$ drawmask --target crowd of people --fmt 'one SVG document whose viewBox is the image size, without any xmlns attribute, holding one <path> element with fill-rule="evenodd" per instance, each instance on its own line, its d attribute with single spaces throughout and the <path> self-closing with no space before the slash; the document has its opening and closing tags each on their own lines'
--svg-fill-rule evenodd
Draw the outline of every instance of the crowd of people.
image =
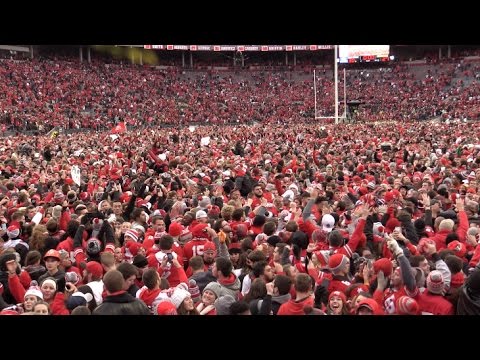
<svg viewBox="0 0 480 360">
<path fill-rule="evenodd" d="M 135 129 L 113 135 L 108 131 L 92 131 L 52 136 L 31 136 L 23 134 L 3 139 L 0 156 L 0 314 L 77 315 L 130 314 L 153 315 L 448 315 L 480 314 L 480 217 L 480 144 L 478 122 L 452 121 L 448 124 L 437 121 L 364 122 L 350 125 L 275 121 L 255 124 L 187 126 Z M 80 70 L 63 83 L 69 69 L 60 65 L 54 82 L 39 81 L 46 68 L 31 71 L 29 76 L 38 79 L 21 86 L 22 73 L 1 72 L 19 87 L 15 95 L 2 91 L 3 96 L 21 106 L 33 101 L 40 115 L 42 100 L 29 97 L 34 93 L 65 101 L 99 111 L 96 102 L 102 91 L 124 95 L 110 99 L 128 109 L 127 102 L 150 94 L 138 90 L 150 82 L 122 85 L 123 79 L 129 79 L 130 70 L 117 68 L 114 75 L 97 84 L 91 72 Z M 198 91 L 179 82 L 150 90 L 190 94 Z M 56 99 L 49 120 L 66 116 Z M 88 80 L 88 85 L 69 92 L 70 87 L 80 86 L 78 75 Z M 212 99 L 223 90 L 210 84 Z M 221 116 L 210 108 L 210 116 Z M 153 74 L 145 69 L 145 78 Z"/>
<path fill-rule="evenodd" d="M 316 107 L 312 71 L 231 72 L 187 71 L 179 67 L 154 68 L 149 66 L 106 64 L 95 61 L 90 64 L 64 60 L 40 59 L 30 60 L 0 60 L 0 126 L 3 131 L 34 131 L 45 133 L 56 127 L 67 129 L 92 129 L 98 131 L 110 129 L 121 121 L 130 127 L 202 124 L 245 124 L 253 122 L 272 123 L 292 123 L 314 119 L 318 116 L 335 116 L 334 84 L 331 68 L 316 72 Z M 479 63 L 462 63 L 460 58 L 458 63 L 446 62 L 428 66 L 424 73 L 420 73 L 413 67 L 400 63 L 361 72 L 349 70 L 346 77 L 347 101 L 355 100 L 362 103 L 356 118 L 360 121 L 423 120 L 435 118 L 477 120 L 480 114 Z M 339 87 L 340 101 L 339 115 L 344 114 L 343 81 L 341 76 Z"/>
</svg>

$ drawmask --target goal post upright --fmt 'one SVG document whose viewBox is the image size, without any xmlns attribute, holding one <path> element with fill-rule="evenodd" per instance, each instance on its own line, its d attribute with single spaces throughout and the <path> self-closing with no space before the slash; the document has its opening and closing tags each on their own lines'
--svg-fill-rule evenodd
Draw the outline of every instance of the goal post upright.
<svg viewBox="0 0 480 360">
<path fill-rule="evenodd" d="M 334 73 L 335 93 L 335 124 L 338 124 L 339 121 L 338 116 L 338 64 L 337 60 L 338 56 L 338 45 L 334 45 Z"/>
<path fill-rule="evenodd" d="M 338 65 L 337 61 L 338 57 L 338 45 L 334 45 L 334 76 L 335 98 L 334 102 L 335 108 L 335 112 L 334 116 L 317 116 L 318 112 L 317 98 L 316 77 L 316 71 L 314 67 L 313 72 L 314 97 L 314 120 L 327 119 L 334 119 L 334 123 L 338 124 L 341 118 L 344 122 L 346 119 L 346 73 L 345 68 L 343 69 L 344 87 L 343 91 L 344 95 L 344 111 L 342 116 L 339 116 L 339 103 L 338 99 L 339 95 L 338 90 Z"/>
</svg>

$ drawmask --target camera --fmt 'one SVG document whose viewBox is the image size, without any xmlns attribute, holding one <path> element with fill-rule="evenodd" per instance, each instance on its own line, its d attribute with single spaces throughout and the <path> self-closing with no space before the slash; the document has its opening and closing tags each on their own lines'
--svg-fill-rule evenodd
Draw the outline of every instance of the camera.
<svg viewBox="0 0 480 360">
<path fill-rule="evenodd" d="M 170 263 L 172 263 L 173 259 L 173 254 L 171 253 L 167 253 L 167 261 Z"/>
</svg>

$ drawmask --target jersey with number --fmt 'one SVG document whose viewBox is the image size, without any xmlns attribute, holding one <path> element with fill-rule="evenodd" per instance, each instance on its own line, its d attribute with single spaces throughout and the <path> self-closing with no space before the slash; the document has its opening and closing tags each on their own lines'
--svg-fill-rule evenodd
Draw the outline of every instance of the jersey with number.
<svg viewBox="0 0 480 360">
<path fill-rule="evenodd" d="M 190 241 L 184 245 L 183 252 L 183 254 L 188 264 L 189 259 L 195 256 L 202 256 L 204 251 L 204 245 L 207 243 L 208 239 L 202 238 L 195 238 Z"/>
</svg>

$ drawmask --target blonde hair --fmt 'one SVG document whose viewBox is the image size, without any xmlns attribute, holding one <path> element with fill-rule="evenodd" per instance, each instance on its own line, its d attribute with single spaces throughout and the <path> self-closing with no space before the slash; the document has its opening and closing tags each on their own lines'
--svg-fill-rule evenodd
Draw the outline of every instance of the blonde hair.
<svg viewBox="0 0 480 360">
<path fill-rule="evenodd" d="M 224 205 L 221 210 L 221 215 L 224 220 L 227 221 L 231 220 L 231 217 L 235 208 L 234 206 L 230 205 Z"/>
</svg>

